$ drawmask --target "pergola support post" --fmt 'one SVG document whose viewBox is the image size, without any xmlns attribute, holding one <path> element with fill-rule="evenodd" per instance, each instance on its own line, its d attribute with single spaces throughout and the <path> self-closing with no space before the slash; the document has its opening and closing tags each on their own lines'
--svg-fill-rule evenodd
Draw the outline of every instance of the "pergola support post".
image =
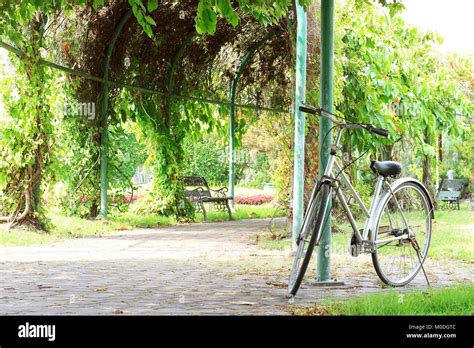
<svg viewBox="0 0 474 348">
<path fill-rule="evenodd" d="M 108 120 L 109 88 L 109 66 L 112 55 L 117 39 L 125 24 L 131 16 L 132 12 L 130 9 L 122 18 L 115 30 L 111 40 L 107 48 L 106 55 L 104 62 L 104 72 L 101 99 L 101 132 L 100 155 L 100 217 L 106 220 L 108 211 L 107 195 L 108 187 L 108 147 L 109 143 L 108 130 Z"/>
<path fill-rule="evenodd" d="M 304 169 L 305 147 L 305 115 L 299 110 L 299 106 L 305 102 L 306 90 L 306 67 L 307 45 L 307 14 L 303 7 L 297 1 L 297 17 L 296 52 L 296 74 L 295 87 L 294 112 L 295 131 L 294 146 L 293 194 L 292 201 L 293 216 L 292 233 L 292 248 L 296 251 L 296 241 L 302 225 L 304 210 Z"/>
<path fill-rule="evenodd" d="M 230 96 L 230 108 L 229 131 L 229 192 L 229 204 L 231 209 L 235 208 L 234 207 L 234 187 L 234 166 L 235 136 L 235 96 L 238 79 L 237 75 L 231 83 Z"/>
<path fill-rule="evenodd" d="M 239 65 L 238 69 L 230 85 L 230 108 L 229 131 L 229 199 L 229 203 L 232 210 L 234 207 L 235 173 L 235 119 L 235 100 L 238 83 L 243 71 L 256 51 L 269 39 L 276 33 L 274 32 L 270 32 L 263 37 L 249 48 L 244 55 L 242 60 Z"/>
</svg>

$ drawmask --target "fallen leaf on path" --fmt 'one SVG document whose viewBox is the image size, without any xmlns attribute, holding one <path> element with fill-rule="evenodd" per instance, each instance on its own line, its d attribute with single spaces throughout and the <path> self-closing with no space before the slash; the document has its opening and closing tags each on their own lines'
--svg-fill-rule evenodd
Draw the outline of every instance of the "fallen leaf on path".
<svg viewBox="0 0 474 348">
<path fill-rule="evenodd" d="M 273 282 L 269 281 L 265 283 L 268 285 L 269 285 L 279 288 L 286 288 L 287 286 L 287 284 L 283 283 Z"/>
<path fill-rule="evenodd" d="M 250 302 L 241 301 L 237 302 L 229 302 L 232 304 L 242 305 L 246 305 L 250 306 L 257 305 L 257 303 L 255 302 Z"/>
<path fill-rule="evenodd" d="M 53 286 L 47 285 L 38 284 L 37 287 L 40 289 L 44 289 L 53 288 Z"/>
<path fill-rule="evenodd" d="M 119 226 L 117 230 L 121 231 L 130 230 L 132 229 L 131 226 Z"/>
<path fill-rule="evenodd" d="M 105 292 L 109 289 L 106 287 L 98 287 L 100 288 L 96 288 L 95 291 L 98 292 Z"/>
</svg>

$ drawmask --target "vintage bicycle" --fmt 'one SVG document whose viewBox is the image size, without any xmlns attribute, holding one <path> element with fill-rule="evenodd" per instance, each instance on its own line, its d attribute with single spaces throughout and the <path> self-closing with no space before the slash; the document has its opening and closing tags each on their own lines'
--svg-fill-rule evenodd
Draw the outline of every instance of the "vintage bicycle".
<svg viewBox="0 0 474 348">
<path fill-rule="evenodd" d="M 377 128 L 370 124 L 346 121 L 335 114 L 309 105 L 301 105 L 300 110 L 306 113 L 318 115 L 330 120 L 333 124 L 333 128 L 338 130 L 334 144 L 330 150 L 329 159 L 324 173 L 313 189 L 310 200 L 306 209 L 302 226 L 296 242 L 297 248 L 288 285 L 288 296 L 295 296 L 302 282 L 314 249 L 319 243 L 321 235 L 332 209 L 332 197 L 337 197 L 347 217 L 352 230 L 349 249 L 352 256 L 356 257 L 363 253 L 370 253 L 376 273 L 383 282 L 391 286 L 403 286 L 412 281 L 421 269 L 428 281 L 423 265 L 428 253 L 432 229 L 432 220 L 434 216 L 433 203 L 427 190 L 422 183 L 413 178 L 404 177 L 393 180 L 400 175 L 402 170 L 401 164 L 393 161 L 371 161 L 370 169 L 378 176 L 369 209 L 364 203 L 344 172 L 345 167 L 341 166 L 338 159 L 339 144 L 344 130 L 351 129 L 362 129 L 380 136 L 388 137 L 388 130 Z M 347 189 L 352 195 L 365 216 L 364 228 L 360 228 L 341 188 Z"/>
</svg>

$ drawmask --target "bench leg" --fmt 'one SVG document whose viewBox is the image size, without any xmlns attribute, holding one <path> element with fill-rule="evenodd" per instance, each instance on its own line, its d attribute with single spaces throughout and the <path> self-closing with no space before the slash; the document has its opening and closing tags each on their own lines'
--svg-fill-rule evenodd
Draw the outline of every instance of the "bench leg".
<svg viewBox="0 0 474 348">
<path fill-rule="evenodd" d="M 226 201 L 226 205 L 228 212 L 229 216 L 229 220 L 233 220 L 233 218 L 231 212 L 231 211 L 228 200 Z"/>
<path fill-rule="evenodd" d="M 206 222 L 207 218 L 207 213 L 205 208 L 204 203 L 201 202 L 201 207 L 203 214 L 203 222 Z"/>
</svg>

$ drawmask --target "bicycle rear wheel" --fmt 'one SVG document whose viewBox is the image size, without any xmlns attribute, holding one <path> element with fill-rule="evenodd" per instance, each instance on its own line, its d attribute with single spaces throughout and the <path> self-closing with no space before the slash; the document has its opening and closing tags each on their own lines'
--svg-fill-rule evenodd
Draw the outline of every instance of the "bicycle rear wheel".
<svg viewBox="0 0 474 348">
<path fill-rule="evenodd" d="M 381 207 L 377 222 L 376 234 L 375 238 L 376 246 L 372 256 L 373 263 L 377 274 L 384 283 L 393 286 L 403 286 L 409 283 L 418 273 L 427 255 L 431 238 L 432 220 L 431 202 L 429 197 L 421 184 L 415 181 L 407 181 L 393 188 L 393 195 L 389 194 L 381 202 Z M 407 236 L 394 241 L 394 237 Z"/>
<path fill-rule="evenodd" d="M 288 294 L 291 296 L 295 296 L 300 286 L 306 271 L 314 249 L 314 246 L 319 242 L 319 238 L 324 224 L 325 217 L 327 217 L 328 200 L 330 189 L 328 184 L 322 184 L 318 189 L 312 200 L 310 201 L 308 209 L 304 219 L 302 227 L 297 240 L 298 245 L 291 272 L 288 287 Z"/>
</svg>

